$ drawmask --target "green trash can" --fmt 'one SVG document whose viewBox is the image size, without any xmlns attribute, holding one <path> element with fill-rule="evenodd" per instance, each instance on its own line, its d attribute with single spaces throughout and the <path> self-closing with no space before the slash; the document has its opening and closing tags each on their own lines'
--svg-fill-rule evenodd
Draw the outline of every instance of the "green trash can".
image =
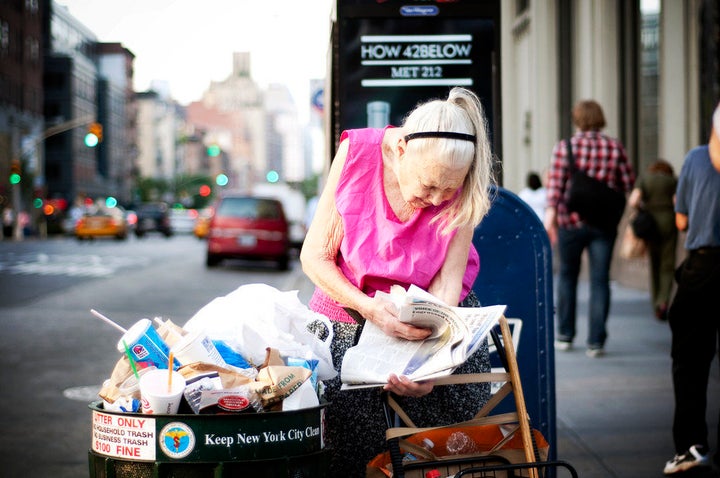
<svg viewBox="0 0 720 478">
<path fill-rule="evenodd" d="M 245 476 L 274 478 L 278 477 L 303 478 L 326 476 L 330 450 L 324 446 L 324 418 L 327 402 L 319 406 L 295 411 L 234 414 L 200 414 L 150 415 L 104 411 L 101 401 L 89 404 L 92 414 L 92 440 L 89 456 L 90 478 L 216 478 Z"/>
</svg>

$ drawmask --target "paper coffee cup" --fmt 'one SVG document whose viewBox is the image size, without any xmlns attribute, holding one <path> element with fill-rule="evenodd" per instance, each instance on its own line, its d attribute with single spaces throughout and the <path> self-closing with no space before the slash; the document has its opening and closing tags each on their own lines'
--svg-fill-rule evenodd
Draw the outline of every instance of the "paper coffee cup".
<svg viewBox="0 0 720 478">
<path fill-rule="evenodd" d="M 197 362 L 211 363 L 223 367 L 227 367 L 227 363 L 223 359 L 221 355 L 209 337 L 200 331 L 187 334 L 181 338 L 171 349 L 174 356 L 181 365 L 186 365 Z"/>
<path fill-rule="evenodd" d="M 154 366 L 158 368 L 168 368 L 169 354 L 169 348 L 154 328 L 150 320 L 145 318 L 140 320 L 127 330 L 117 345 L 118 351 L 125 353 L 125 343 L 136 363 L 144 362 L 148 366 Z"/>
<path fill-rule="evenodd" d="M 148 372 L 141 376 L 140 381 L 140 388 L 142 408 L 142 412 L 146 414 L 173 414 L 177 413 L 183 394 L 186 384 L 185 378 L 178 372 L 165 369 L 156 369 Z M 169 378 L 169 374 L 172 374 L 172 379 Z"/>
</svg>

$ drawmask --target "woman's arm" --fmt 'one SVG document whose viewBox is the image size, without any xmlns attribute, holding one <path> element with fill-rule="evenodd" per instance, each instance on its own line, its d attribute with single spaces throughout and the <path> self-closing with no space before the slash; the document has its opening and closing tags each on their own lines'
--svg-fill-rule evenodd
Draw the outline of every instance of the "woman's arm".
<svg viewBox="0 0 720 478">
<path fill-rule="evenodd" d="M 629 206 L 637 209 L 642 206 L 642 190 L 636 186 L 632 191 L 629 197 L 628 202 Z"/>
<path fill-rule="evenodd" d="M 319 198 L 315 214 L 307 233 L 301 250 L 300 259 L 303 270 L 315 285 L 321 288 L 328 296 L 342 304 L 362 312 L 369 298 L 354 286 L 350 282 L 342 273 L 337 265 L 336 260 L 344 235 L 343 224 L 335 203 L 335 194 L 341 173 L 345 163 L 348 150 L 348 140 L 343 140 L 340 145 L 334 159 L 323 191 Z"/>
<path fill-rule="evenodd" d="M 344 306 L 355 310 L 365 319 L 375 322 L 386 334 L 410 340 L 425 339 L 431 331 L 407 325 L 398 321 L 396 307 L 389 301 L 369 297 L 350 282 L 341 271 L 337 264 L 337 257 L 344 234 L 342 219 L 336 207 L 335 194 L 348 152 L 348 141 L 344 140 L 340 145 L 330 170 L 325 187 L 319 199 L 315 215 L 308 231 L 301 251 L 300 258 L 303 270 L 313 283 L 322 290 L 331 298 Z"/>
<path fill-rule="evenodd" d="M 459 303 L 462 290 L 463 279 L 467 265 L 468 256 L 472 241 L 474 229 L 470 226 L 466 226 L 459 229 L 451 241 L 449 245 L 447 256 L 441 268 L 434 278 L 429 286 L 428 292 L 439 298 L 451 306 L 455 306 Z"/>
</svg>

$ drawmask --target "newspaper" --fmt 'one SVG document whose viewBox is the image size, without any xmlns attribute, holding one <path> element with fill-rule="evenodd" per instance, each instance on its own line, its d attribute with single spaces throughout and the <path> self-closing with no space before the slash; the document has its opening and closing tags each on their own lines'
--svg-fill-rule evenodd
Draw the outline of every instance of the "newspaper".
<svg viewBox="0 0 720 478">
<path fill-rule="evenodd" d="M 450 306 L 416 286 L 412 285 L 406 290 L 399 286 L 393 286 L 390 293 L 377 292 L 383 297 L 395 303 L 400 309 L 399 320 L 419 327 L 432 329 L 431 335 L 423 341 L 411 341 L 388 336 L 374 323 L 366 321 L 357 345 L 348 349 L 344 357 L 341 371 L 342 389 L 384 386 L 390 374 L 403 375 L 414 381 L 421 381 L 451 374 L 453 370 L 462 364 L 476 351 L 504 313 L 506 306 L 500 305 L 472 308 Z"/>
</svg>

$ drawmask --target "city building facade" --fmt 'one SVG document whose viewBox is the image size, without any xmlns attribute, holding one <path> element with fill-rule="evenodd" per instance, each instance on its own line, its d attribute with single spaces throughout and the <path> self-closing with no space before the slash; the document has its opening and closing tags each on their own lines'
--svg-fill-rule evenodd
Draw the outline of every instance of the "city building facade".
<svg viewBox="0 0 720 478">
<path fill-rule="evenodd" d="M 42 177 L 43 158 L 42 149 L 37 146 L 41 140 L 44 126 L 43 111 L 43 86 L 42 35 L 45 11 L 41 8 L 41 0 L 19 0 L 0 2 L 0 212 L 8 224 L 4 231 L 14 235 L 21 232 L 16 226 L 18 213 L 31 198 L 32 191 L 43 188 Z M 11 180 L 11 173 L 19 171 L 19 175 Z"/>
<path fill-rule="evenodd" d="M 551 150 L 555 142 L 572 134 L 571 107 L 579 99 L 594 99 L 602 105 L 608 124 L 606 132 L 621 139 L 636 170 L 641 171 L 657 158 L 665 158 L 679 171 L 686 152 L 695 145 L 708 142 L 711 112 L 720 98 L 719 46 L 720 8 L 716 0 L 667 0 L 626 2 L 621 0 L 548 0 L 500 2 L 502 144 L 503 184 L 510 190 L 519 191 L 529 170 L 544 172 L 549 166 Z"/>
</svg>

